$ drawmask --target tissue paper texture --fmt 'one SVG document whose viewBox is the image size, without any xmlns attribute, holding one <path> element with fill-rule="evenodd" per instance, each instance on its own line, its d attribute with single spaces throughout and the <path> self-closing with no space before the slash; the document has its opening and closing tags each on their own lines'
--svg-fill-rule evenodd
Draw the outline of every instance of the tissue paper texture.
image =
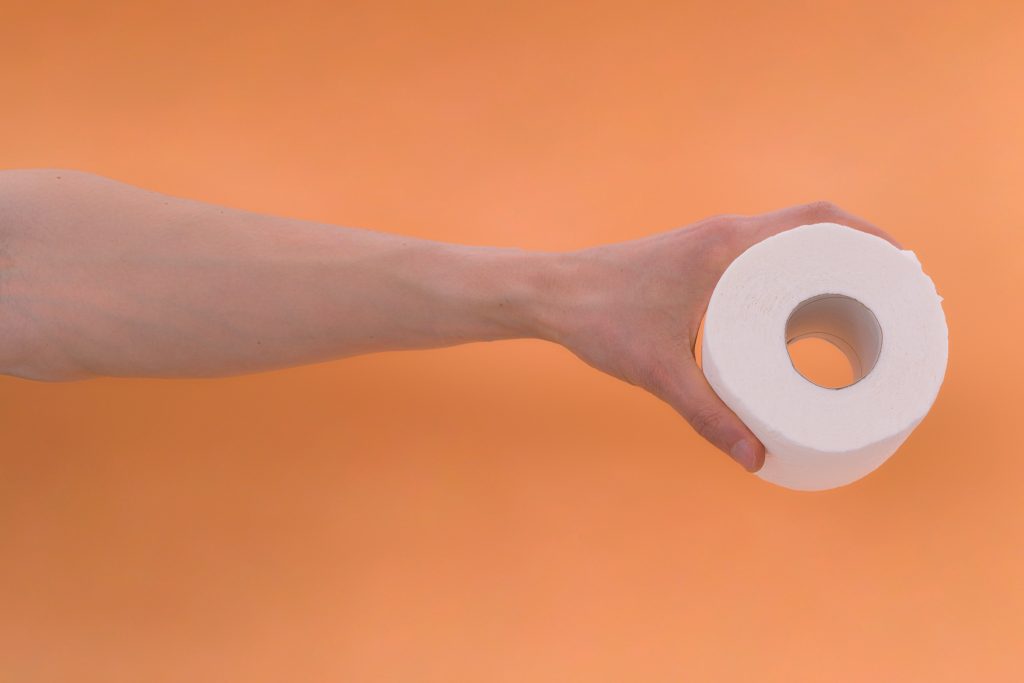
<svg viewBox="0 0 1024 683">
<path fill-rule="evenodd" d="M 913 252 L 900 250 L 881 238 L 837 224 L 823 223 L 799 227 L 773 236 L 749 248 L 729 266 L 713 292 L 706 315 L 702 349 L 702 369 L 714 390 L 763 442 L 768 453 L 759 477 L 779 485 L 799 490 L 820 490 L 846 485 L 870 473 L 888 459 L 927 414 L 941 386 L 947 362 L 947 328 L 940 297 Z M 834 343 L 849 356 L 856 374 L 867 373 L 851 385 L 837 390 L 818 386 L 795 371 L 787 350 L 787 341 L 804 336 L 820 336 Z"/>
</svg>

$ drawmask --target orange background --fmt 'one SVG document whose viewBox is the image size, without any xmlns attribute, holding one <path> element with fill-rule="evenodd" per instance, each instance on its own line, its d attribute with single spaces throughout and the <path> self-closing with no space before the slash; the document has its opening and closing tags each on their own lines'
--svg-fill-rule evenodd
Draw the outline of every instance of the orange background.
<svg viewBox="0 0 1024 683">
<path fill-rule="evenodd" d="M 721 212 L 757 212 L 824 197 L 877 222 L 916 251 L 944 297 L 952 339 L 948 377 L 933 411 L 894 458 L 869 478 L 836 491 L 801 495 L 745 475 L 652 396 L 591 370 L 562 349 L 533 340 L 371 356 L 233 379 L 190 381 L 106 380 L 54 385 L 0 379 L 0 680 L 13 681 L 1007 681 L 1024 679 L 1024 461 L 1019 434 L 1024 231 L 1024 4 L 1015 1 L 606 3 L 44 2 L 0 0 L 0 168 L 72 166 L 165 192 L 255 210 L 452 241 L 555 250 L 637 237 Z"/>
</svg>

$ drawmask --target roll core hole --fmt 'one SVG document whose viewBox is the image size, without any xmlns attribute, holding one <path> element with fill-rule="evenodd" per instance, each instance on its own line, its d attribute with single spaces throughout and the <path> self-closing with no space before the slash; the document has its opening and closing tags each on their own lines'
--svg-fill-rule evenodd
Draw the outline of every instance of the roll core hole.
<svg viewBox="0 0 1024 683">
<path fill-rule="evenodd" d="M 824 388 L 839 389 L 855 384 L 869 374 L 878 360 L 882 343 L 882 331 L 877 319 L 871 310 L 855 299 L 841 294 L 822 294 L 801 302 L 788 317 L 785 329 L 786 344 L 794 369 L 809 381 Z"/>
</svg>

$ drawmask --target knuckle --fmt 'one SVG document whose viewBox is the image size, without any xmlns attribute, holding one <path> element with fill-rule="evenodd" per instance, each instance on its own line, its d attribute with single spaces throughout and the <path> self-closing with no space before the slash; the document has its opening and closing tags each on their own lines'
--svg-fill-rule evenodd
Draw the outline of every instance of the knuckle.
<svg viewBox="0 0 1024 683">
<path fill-rule="evenodd" d="M 722 416 L 720 412 L 712 408 L 705 407 L 693 411 L 690 416 L 688 421 L 698 434 L 708 440 L 717 432 L 722 424 Z"/>
<path fill-rule="evenodd" d="M 736 214 L 718 214 L 698 221 L 691 226 L 694 230 L 708 236 L 718 237 L 729 234 L 736 230 L 743 216 Z"/>
<path fill-rule="evenodd" d="M 721 214 L 705 220 L 701 226 L 703 230 L 701 244 L 704 255 L 713 260 L 721 258 L 734 256 L 739 245 L 743 243 L 748 222 L 745 216 L 734 214 Z"/>
<path fill-rule="evenodd" d="M 710 222 L 720 229 L 728 229 L 736 224 L 741 219 L 745 216 L 741 214 L 731 213 L 721 213 L 708 218 Z"/>
<path fill-rule="evenodd" d="M 738 214 L 721 214 L 711 219 L 710 225 L 717 234 L 726 239 L 734 237 L 740 232 L 745 223 L 746 216 Z"/>
<path fill-rule="evenodd" d="M 834 202 L 827 200 L 816 200 L 803 206 L 804 212 L 808 215 L 817 218 L 835 218 L 843 213 L 841 208 Z"/>
</svg>

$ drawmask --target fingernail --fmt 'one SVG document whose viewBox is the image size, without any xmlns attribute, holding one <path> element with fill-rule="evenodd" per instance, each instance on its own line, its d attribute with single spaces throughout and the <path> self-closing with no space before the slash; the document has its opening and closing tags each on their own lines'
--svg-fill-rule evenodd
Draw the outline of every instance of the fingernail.
<svg viewBox="0 0 1024 683">
<path fill-rule="evenodd" d="M 756 451 L 753 445 L 750 441 L 744 439 L 737 442 L 732 448 L 729 455 L 749 472 L 754 470 L 756 466 Z"/>
</svg>

